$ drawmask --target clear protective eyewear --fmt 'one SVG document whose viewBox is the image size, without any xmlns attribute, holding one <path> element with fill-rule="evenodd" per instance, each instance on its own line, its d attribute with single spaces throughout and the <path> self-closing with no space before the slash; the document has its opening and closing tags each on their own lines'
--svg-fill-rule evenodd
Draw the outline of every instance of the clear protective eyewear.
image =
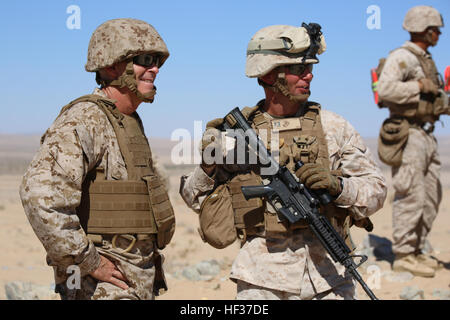
<svg viewBox="0 0 450 320">
<path fill-rule="evenodd" d="M 310 73 L 311 73 L 313 69 L 313 64 L 292 64 L 290 65 L 286 65 L 284 66 L 290 74 L 298 75 L 299 76 L 304 75 L 307 70 L 309 74 Z"/>
</svg>

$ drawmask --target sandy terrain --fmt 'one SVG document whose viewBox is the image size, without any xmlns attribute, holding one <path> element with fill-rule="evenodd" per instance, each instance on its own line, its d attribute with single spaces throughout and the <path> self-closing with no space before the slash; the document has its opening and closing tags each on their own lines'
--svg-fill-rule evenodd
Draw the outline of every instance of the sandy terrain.
<svg viewBox="0 0 450 320">
<path fill-rule="evenodd" d="M 170 196 L 176 212 L 177 228 L 172 242 L 163 252 L 166 257 L 167 276 L 169 291 L 157 299 L 167 300 L 172 299 L 234 299 L 236 287 L 234 283 L 228 279 L 229 270 L 234 257 L 239 249 L 238 242 L 223 250 L 215 249 L 202 242 L 196 230 L 198 225 L 197 215 L 187 208 L 178 194 L 179 178 L 182 173 L 190 171 L 188 166 L 175 167 L 168 162 L 171 143 L 160 139 L 153 139 L 152 144 L 154 153 L 160 156 L 162 162 L 166 164 L 170 178 L 171 185 Z M 49 286 L 53 283 L 53 271 L 45 262 L 45 251 L 33 232 L 23 212 L 18 193 L 22 173 L 37 147 L 39 137 L 0 136 L 0 243 L 2 244 L 0 252 L 0 299 L 6 299 L 4 285 L 14 280 Z M 430 279 L 417 277 L 405 282 L 390 282 L 386 277 L 382 277 L 378 289 L 373 290 L 380 299 L 397 299 L 405 286 L 417 286 L 424 291 L 425 299 L 434 299 L 433 290 L 450 290 L 450 249 L 448 245 L 450 237 L 450 172 L 448 168 L 450 164 L 449 139 L 439 138 L 443 166 L 442 179 L 445 189 L 440 211 L 429 239 L 434 249 L 434 255 L 444 263 L 444 267 L 438 271 L 435 277 Z M 185 267 L 210 259 L 216 259 L 221 267 L 221 272 L 210 281 L 191 281 L 177 274 Z M 383 209 L 372 217 L 375 227 L 373 234 L 390 240 L 392 229 L 391 216 L 392 188 Z M 367 233 L 361 229 L 351 229 L 355 244 L 361 243 Z M 390 262 L 381 260 L 375 262 L 382 271 L 390 271 Z M 375 139 L 368 139 L 368 144 L 374 151 Z M 368 276 L 363 266 L 359 270 L 366 280 Z M 383 168 L 390 185 L 390 172 Z M 367 298 L 359 287 L 360 299 Z"/>
</svg>

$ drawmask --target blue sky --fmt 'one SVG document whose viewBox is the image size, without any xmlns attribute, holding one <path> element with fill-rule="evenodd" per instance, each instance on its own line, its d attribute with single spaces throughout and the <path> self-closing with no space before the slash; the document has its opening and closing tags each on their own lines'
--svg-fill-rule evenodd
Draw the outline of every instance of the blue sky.
<svg viewBox="0 0 450 320">
<path fill-rule="evenodd" d="M 90 36 L 97 26 L 109 19 L 130 17 L 145 20 L 154 26 L 166 42 L 171 56 L 161 69 L 156 81 L 158 92 L 154 104 L 142 104 L 138 111 L 143 120 L 148 136 L 169 138 L 175 129 L 184 128 L 192 132 L 196 121 L 203 121 L 204 126 L 209 119 L 223 116 L 234 107 L 253 106 L 264 94 L 254 79 L 245 78 L 245 54 L 248 41 L 259 28 L 275 24 L 299 25 L 303 22 L 316 22 L 322 25 L 328 49 L 320 58 L 320 64 L 315 67 L 311 100 L 321 103 L 323 107 L 342 115 L 365 137 L 376 137 L 383 119 L 388 115 L 387 110 L 379 110 L 374 103 L 370 86 L 370 69 L 376 67 L 379 58 L 387 55 L 389 51 L 401 45 L 410 36 L 401 27 L 404 16 L 410 7 L 422 4 L 431 5 L 441 12 L 445 21 L 450 21 L 450 0 L 417 0 L 388 1 L 384 0 L 308 1 L 231 0 L 227 1 L 142 1 L 138 0 L 120 1 L 25 1 L 3 2 L 0 14 L 0 36 L 3 43 L 0 58 L 2 65 L 1 87 L 3 92 L 1 106 L 3 118 L 0 134 L 42 134 L 66 103 L 96 88 L 95 75 L 84 70 Z M 439 44 L 430 50 L 441 73 L 450 62 L 450 28 L 445 26 Z M 66 22 L 70 15 L 66 10 L 71 5 L 77 5 L 81 11 L 81 29 L 67 29 Z M 367 29 L 367 20 L 371 16 L 366 11 L 370 5 L 377 5 L 381 11 L 381 29 Z M 447 127 L 437 126 L 436 135 L 450 135 L 450 118 L 441 117 Z"/>
</svg>

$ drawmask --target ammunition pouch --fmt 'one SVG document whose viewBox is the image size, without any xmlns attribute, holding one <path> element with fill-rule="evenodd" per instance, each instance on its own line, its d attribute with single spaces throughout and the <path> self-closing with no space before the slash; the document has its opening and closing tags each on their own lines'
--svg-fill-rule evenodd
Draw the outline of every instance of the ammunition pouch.
<svg viewBox="0 0 450 320">
<path fill-rule="evenodd" d="M 435 99 L 433 105 L 433 112 L 434 116 L 438 117 L 441 115 L 445 114 L 449 115 L 450 113 L 449 97 L 445 91 L 441 89 L 439 89 L 439 94 Z"/>
<path fill-rule="evenodd" d="M 262 183 L 261 177 L 253 172 L 249 172 L 247 173 L 239 174 L 232 178 L 228 183 L 231 196 L 231 203 L 234 214 L 235 226 L 240 234 L 244 233 L 244 229 L 259 227 L 264 226 L 264 213 L 266 209 L 265 199 L 257 198 L 246 200 L 241 189 L 242 186 L 250 186 L 261 185 Z"/>
<path fill-rule="evenodd" d="M 273 213 L 268 211 L 264 213 L 265 231 L 265 236 L 269 238 L 285 238 L 285 237 L 293 234 L 294 230 L 303 229 L 309 228 L 305 220 L 300 220 L 294 224 L 290 224 L 287 219 L 277 213 Z"/>
</svg>

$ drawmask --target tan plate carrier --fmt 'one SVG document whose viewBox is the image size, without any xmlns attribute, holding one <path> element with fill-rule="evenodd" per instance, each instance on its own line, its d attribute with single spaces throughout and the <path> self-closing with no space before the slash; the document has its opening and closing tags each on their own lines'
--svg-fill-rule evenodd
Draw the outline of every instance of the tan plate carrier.
<svg viewBox="0 0 450 320">
<path fill-rule="evenodd" d="M 262 184 L 258 165 L 252 165 L 249 170 L 237 173 L 231 180 L 226 183 L 226 189 L 218 187 L 203 201 L 200 214 L 200 233 L 204 241 L 219 249 L 231 244 L 237 236 L 244 242 L 248 236 L 254 235 L 264 237 L 285 237 L 290 235 L 294 230 L 308 228 L 304 220 L 291 225 L 286 219 L 275 212 L 268 210 L 266 200 L 259 198 L 246 200 L 241 190 L 242 186 Z M 298 118 L 278 119 L 271 120 L 261 112 L 262 100 L 255 108 L 243 108 L 242 113 L 247 115 L 254 129 L 259 133 L 263 129 L 267 131 L 268 150 L 273 149 L 270 145 L 272 130 L 278 131 L 280 147 L 280 165 L 286 165 L 292 172 L 296 161 L 300 160 L 305 163 L 312 162 L 318 162 L 326 166 L 330 166 L 327 145 L 320 118 L 320 105 L 313 103 L 308 103 L 305 113 Z M 319 209 L 328 217 L 335 228 L 344 230 L 343 236 L 350 247 L 354 247 L 351 242 L 349 229 L 353 222 L 346 209 L 331 204 Z M 223 210 L 224 212 L 211 214 L 212 210 Z M 343 173 L 335 171 L 335 176 Z M 208 231 L 208 227 L 214 229 Z M 227 224 L 227 228 L 222 224 Z M 233 226 L 236 230 L 234 233 Z"/>
<path fill-rule="evenodd" d="M 171 241 L 175 228 L 175 216 L 166 190 L 159 176 L 154 170 L 152 161 L 151 150 L 143 129 L 142 122 L 136 112 L 129 116 L 119 112 L 112 100 L 98 95 L 86 95 L 73 101 L 62 109 L 61 114 L 79 102 L 91 102 L 97 105 L 106 115 L 114 129 L 127 171 L 128 180 L 106 180 L 104 169 L 97 167 L 90 171 L 83 182 L 81 203 L 77 210 L 82 227 L 88 235 L 109 235 L 136 234 L 138 238 L 154 237 L 159 249 L 163 248 Z"/>
</svg>

